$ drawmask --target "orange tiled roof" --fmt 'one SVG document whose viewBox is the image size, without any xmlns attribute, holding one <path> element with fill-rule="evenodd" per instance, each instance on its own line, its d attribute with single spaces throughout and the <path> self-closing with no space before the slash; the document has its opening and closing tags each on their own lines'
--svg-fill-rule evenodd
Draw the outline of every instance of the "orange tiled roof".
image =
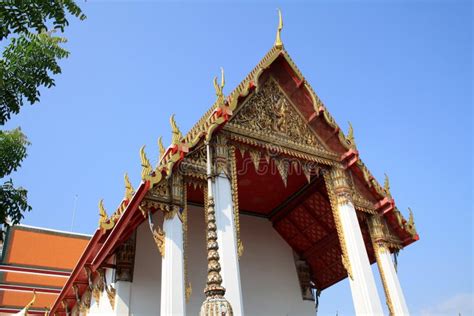
<svg viewBox="0 0 474 316">
<path fill-rule="evenodd" d="M 30 301 L 33 295 L 32 290 L 37 289 L 37 299 L 32 308 L 43 309 L 52 305 L 88 242 L 91 236 L 19 225 L 8 228 L 1 257 L 0 276 L 0 309 L 21 309 Z M 36 269 L 35 272 L 26 273 L 31 268 Z"/>
</svg>

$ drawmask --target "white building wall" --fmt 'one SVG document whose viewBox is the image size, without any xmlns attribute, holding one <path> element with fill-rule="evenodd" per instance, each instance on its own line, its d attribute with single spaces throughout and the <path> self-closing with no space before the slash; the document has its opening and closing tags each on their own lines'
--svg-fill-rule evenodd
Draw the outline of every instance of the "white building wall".
<svg viewBox="0 0 474 316">
<path fill-rule="evenodd" d="M 130 314 L 135 316 L 151 316 L 160 314 L 161 278 L 161 256 L 152 237 L 147 220 L 138 227 L 137 232 L 136 249 L 134 270 L 133 279 L 131 290 L 131 295 Z M 158 211 L 152 217 L 155 224 L 162 227 L 163 217 Z"/>
<path fill-rule="evenodd" d="M 240 268 L 245 315 L 257 315 L 261 316 L 272 315 L 278 316 L 295 315 L 315 315 L 314 302 L 302 300 L 295 266 L 291 249 L 272 227 L 271 222 L 266 219 L 242 215 L 240 219 L 241 229 L 241 236 L 245 249 L 244 253 L 240 260 Z M 160 315 L 161 258 L 149 230 L 147 222 L 138 227 L 134 277 L 131 296 L 131 315 L 138 316 Z M 192 295 L 186 307 L 187 315 L 198 315 L 204 296 L 203 290 L 205 286 L 207 267 L 205 235 L 205 221 L 203 209 L 199 207 L 189 207 L 188 242 L 188 273 L 192 286 Z M 155 214 L 154 219 L 156 225 L 162 225 L 162 216 L 158 219 Z"/>
</svg>

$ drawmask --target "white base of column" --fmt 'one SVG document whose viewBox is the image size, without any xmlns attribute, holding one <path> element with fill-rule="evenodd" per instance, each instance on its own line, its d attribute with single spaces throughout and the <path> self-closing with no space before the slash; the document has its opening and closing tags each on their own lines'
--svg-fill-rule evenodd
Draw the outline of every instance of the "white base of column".
<svg viewBox="0 0 474 316">
<path fill-rule="evenodd" d="M 381 274 L 383 274 L 385 280 L 386 290 L 389 294 L 393 309 L 394 315 L 409 315 L 407 304 L 399 282 L 397 273 L 395 270 L 389 251 L 379 247 L 378 252 L 380 263 L 379 270 Z"/>
<path fill-rule="evenodd" d="M 237 240 L 235 230 L 231 185 L 230 181 L 223 173 L 215 178 L 213 185 L 215 201 L 216 222 L 218 233 L 219 252 L 221 268 L 221 274 L 223 281 L 223 285 L 226 289 L 225 297 L 230 302 L 235 316 L 243 316 L 244 312 L 240 276 L 239 262 L 237 248 Z"/>
<path fill-rule="evenodd" d="M 383 311 L 370 265 L 367 253 L 354 206 L 350 203 L 338 206 L 338 210 L 348 254 L 348 258 L 352 272 L 353 279 L 350 279 L 350 283 L 354 306 L 357 315 L 383 315 Z"/>
<path fill-rule="evenodd" d="M 132 284 L 131 282 L 123 281 L 117 281 L 115 284 L 116 291 L 115 306 L 115 311 L 116 315 L 121 316 L 127 316 L 131 313 L 129 311 L 131 295 L 131 288 Z"/>
<path fill-rule="evenodd" d="M 160 316 L 186 315 L 185 306 L 184 271 L 183 256 L 183 238 L 182 223 L 177 214 L 171 219 L 164 219 L 163 230 L 165 233 L 165 247 L 164 256 L 162 259 L 161 295 L 161 301 Z"/>
</svg>

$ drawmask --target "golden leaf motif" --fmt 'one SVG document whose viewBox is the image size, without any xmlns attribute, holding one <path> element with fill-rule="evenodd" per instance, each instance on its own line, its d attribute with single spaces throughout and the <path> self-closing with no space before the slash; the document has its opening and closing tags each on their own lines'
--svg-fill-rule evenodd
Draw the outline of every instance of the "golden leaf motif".
<svg viewBox="0 0 474 316">
<path fill-rule="evenodd" d="M 275 80 L 271 78 L 265 82 L 259 92 L 255 92 L 250 96 L 248 101 L 243 104 L 230 121 L 231 126 L 235 126 L 250 131 L 256 136 L 266 137 L 287 143 L 326 151 L 324 147 L 315 134 L 304 120 L 302 116 L 290 103 L 278 86 Z"/>
</svg>

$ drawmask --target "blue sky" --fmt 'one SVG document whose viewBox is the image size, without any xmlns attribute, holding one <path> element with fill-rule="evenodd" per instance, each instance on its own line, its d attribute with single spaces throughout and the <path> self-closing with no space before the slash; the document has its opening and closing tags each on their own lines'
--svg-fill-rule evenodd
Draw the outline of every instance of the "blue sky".
<svg viewBox="0 0 474 316">
<path fill-rule="evenodd" d="M 276 8 L 282 7 L 284 19 L 283 41 L 287 50 L 340 125 L 347 131 L 347 120 L 352 122 L 361 156 L 376 177 L 382 182 L 384 171 L 390 175 L 392 192 L 400 209 L 407 214 L 406 207 L 412 207 L 421 240 L 401 252 L 399 260 L 399 276 L 412 314 L 473 314 L 473 297 L 472 98 L 472 3 L 456 1 L 352 1 L 280 2 L 172 3 L 89 0 L 80 4 L 88 18 L 82 22 L 73 19 L 66 33 L 71 57 L 62 63 L 63 73 L 57 77 L 57 87 L 42 92 L 40 105 L 27 106 L 6 125 L 7 129 L 20 125 L 32 143 L 22 168 L 13 175 L 15 182 L 27 188 L 33 211 L 25 216 L 24 224 L 70 230 L 75 196 L 79 196 L 74 231 L 91 234 L 97 226 L 97 202 L 102 197 L 109 212 L 117 206 L 124 193 L 123 173 L 128 171 L 135 186 L 140 180 L 139 148 L 146 143 L 152 163 L 157 161 L 156 139 L 162 134 L 167 144 L 170 139 L 169 117 L 173 112 L 181 129 L 186 132 L 215 99 L 211 81 L 222 65 L 226 72 L 226 94 L 235 87 L 273 45 L 277 21 Z M 346 280 L 321 293 L 320 315 L 351 315 L 353 310 L 349 286 Z"/>
</svg>

